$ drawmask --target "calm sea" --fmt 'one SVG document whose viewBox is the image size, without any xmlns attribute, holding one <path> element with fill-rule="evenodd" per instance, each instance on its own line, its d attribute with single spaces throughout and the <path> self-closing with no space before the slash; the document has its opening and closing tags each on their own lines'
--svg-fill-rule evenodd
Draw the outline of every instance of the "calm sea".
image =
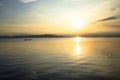
<svg viewBox="0 0 120 80">
<path fill-rule="evenodd" d="M 78 38 L 33 38 L 32 40 L 28 41 L 24 41 L 24 39 L 23 38 L 15 39 L 17 38 L 9 39 L 0 39 L 0 80 L 120 80 L 120 38 L 82 38 L 76 37 Z"/>
</svg>

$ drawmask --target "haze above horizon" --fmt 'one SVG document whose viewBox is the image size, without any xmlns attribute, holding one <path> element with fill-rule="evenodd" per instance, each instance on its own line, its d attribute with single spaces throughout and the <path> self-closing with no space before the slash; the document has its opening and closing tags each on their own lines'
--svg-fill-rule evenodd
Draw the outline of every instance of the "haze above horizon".
<svg viewBox="0 0 120 80">
<path fill-rule="evenodd" d="M 74 0 L 0 0 L 0 35 L 9 35 L 32 34 L 64 34 L 62 35 L 69 34 L 92 34 L 92 33 L 96 34 L 100 33 L 115 34 L 120 34 L 120 1 L 118 0 Z"/>
</svg>

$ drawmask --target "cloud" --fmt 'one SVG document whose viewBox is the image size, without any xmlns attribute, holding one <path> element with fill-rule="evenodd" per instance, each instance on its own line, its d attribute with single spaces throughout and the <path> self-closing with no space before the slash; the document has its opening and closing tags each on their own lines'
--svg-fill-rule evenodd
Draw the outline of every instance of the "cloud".
<svg viewBox="0 0 120 80">
<path fill-rule="evenodd" d="M 38 0 L 18 0 L 24 3 L 28 3 L 33 2 Z"/>
<path fill-rule="evenodd" d="M 118 0 L 114 0 L 113 6 L 114 4 L 114 6 L 111 10 L 113 11 L 119 9 L 120 9 L 120 1 Z"/>
<path fill-rule="evenodd" d="M 1 4 L 0 2 L 0 7 L 3 6 L 2 2 Z"/>
<path fill-rule="evenodd" d="M 108 26 L 115 28 L 120 28 L 120 24 L 113 24 Z"/>
<path fill-rule="evenodd" d="M 115 15 L 117 16 L 112 16 L 105 18 L 95 21 L 97 22 L 108 21 L 120 19 L 120 15 Z"/>
<path fill-rule="evenodd" d="M 110 16 L 112 17 L 108 17 L 97 21 L 98 22 L 102 21 L 106 21 L 118 19 L 118 17 L 114 16 Z"/>
</svg>

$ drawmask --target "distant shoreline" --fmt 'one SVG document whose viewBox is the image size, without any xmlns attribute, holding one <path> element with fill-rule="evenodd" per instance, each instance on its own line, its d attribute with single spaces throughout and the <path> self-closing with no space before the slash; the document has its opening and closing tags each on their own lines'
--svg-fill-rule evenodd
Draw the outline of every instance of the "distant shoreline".
<svg viewBox="0 0 120 80">
<path fill-rule="evenodd" d="M 89 34 L 74 36 L 76 35 L 63 35 L 49 34 L 44 34 L 42 35 L 20 35 L 6 36 L 0 36 L 0 38 L 66 38 L 79 37 L 88 37 L 93 38 L 91 37 L 95 38 L 93 37 L 97 38 L 102 37 L 108 38 L 109 37 L 114 37 L 119 38 L 120 37 L 119 33 L 118 35 L 114 34 L 109 35 L 111 34 Z"/>
<path fill-rule="evenodd" d="M 5 38 L 73 38 L 77 36 L 71 36 L 72 37 L 68 36 L 65 36 L 61 37 L 0 37 L 0 39 Z M 78 36 L 77 37 L 90 38 L 120 38 L 120 36 Z"/>
</svg>

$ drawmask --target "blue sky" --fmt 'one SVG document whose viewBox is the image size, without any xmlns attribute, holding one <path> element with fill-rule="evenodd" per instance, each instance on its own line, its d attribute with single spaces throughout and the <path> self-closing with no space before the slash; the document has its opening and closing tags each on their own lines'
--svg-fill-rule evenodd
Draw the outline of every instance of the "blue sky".
<svg viewBox="0 0 120 80">
<path fill-rule="evenodd" d="M 55 34 L 72 34 L 91 33 L 115 33 L 119 33 L 120 31 L 120 27 L 119 29 L 120 23 L 120 13 L 119 15 L 120 9 L 120 5 L 119 7 L 120 1 L 118 0 L 0 0 L 0 33 L 1 35 L 6 34 L 42 34 L 46 33 Z M 74 27 L 76 26 L 72 26 L 72 22 L 74 24 L 77 22 L 83 24 L 84 22 L 84 29 L 79 28 L 75 29 Z M 75 25 L 80 25 L 78 24 L 77 24 Z"/>
</svg>

